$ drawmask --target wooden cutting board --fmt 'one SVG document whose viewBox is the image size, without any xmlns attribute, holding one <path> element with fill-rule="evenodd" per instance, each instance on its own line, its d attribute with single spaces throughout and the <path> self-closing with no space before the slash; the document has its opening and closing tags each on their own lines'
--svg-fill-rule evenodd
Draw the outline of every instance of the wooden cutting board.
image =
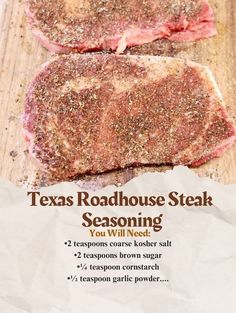
<svg viewBox="0 0 236 313">
<path fill-rule="evenodd" d="M 36 176 L 41 180 L 41 174 L 37 172 L 37 164 L 29 157 L 27 147 L 23 138 L 21 116 L 23 108 L 24 97 L 27 87 L 42 63 L 51 58 L 50 53 L 40 46 L 31 34 L 25 18 L 23 0 L 0 0 L 0 175 L 16 184 L 24 182 L 35 182 Z M 218 36 L 208 40 L 204 40 L 183 48 L 181 46 L 167 50 L 163 54 L 174 54 L 179 57 L 190 59 L 209 66 L 213 72 L 223 94 L 230 115 L 235 121 L 236 113 L 236 5 L 235 0 L 212 0 L 211 3 L 215 11 L 217 23 Z M 199 175 L 212 178 L 226 184 L 236 183 L 236 145 L 219 158 L 211 161 L 195 170 Z M 111 182 L 122 183 L 130 179 L 141 172 L 163 170 L 163 168 L 146 168 L 130 169 L 100 176 L 84 178 L 79 182 L 105 185 Z"/>
</svg>

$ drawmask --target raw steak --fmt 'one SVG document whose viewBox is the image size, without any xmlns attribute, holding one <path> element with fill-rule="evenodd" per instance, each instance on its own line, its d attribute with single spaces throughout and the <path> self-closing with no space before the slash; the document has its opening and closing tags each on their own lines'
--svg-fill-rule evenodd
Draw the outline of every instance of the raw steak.
<svg viewBox="0 0 236 313">
<path fill-rule="evenodd" d="M 164 164 L 198 166 L 210 159 L 219 156 L 234 143 L 236 136 L 235 128 L 228 118 L 221 96 L 210 71 L 204 66 L 180 59 L 150 56 L 126 56 L 94 54 L 90 55 L 82 55 L 77 54 L 58 57 L 50 63 L 46 64 L 31 84 L 26 99 L 24 117 L 24 127 L 31 153 L 41 164 L 44 169 L 52 174 L 59 180 L 63 180 L 83 174 L 95 174 L 142 164 L 157 165 Z"/>
<path fill-rule="evenodd" d="M 26 0 L 26 12 L 31 26 L 35 35 L 44 47 L 51 51 L 66 53 L 72 51 L 82 52 L 104 50 L 116 50 L 120 54 L 128 47 L 144 44 L 159 39 L 165 38 L 171 41 L 193 41 L 214 36 L 216 33 L 213 11 L 206 0 L 130 0 L 126 1 L 122 0 L 57 0 L 56 2 L 51 0 Z"/>
<path fill-rule="evenodd" d="M 162 56 L 171 56 L 173 57 L 183 53 L 193 46 L 193 42 L 173 42 L 168 40 L 162 39 L 150 43 L 144 44 L 140 46 L 131 47 L 124 52 L 124 54 L 133 55 L 143 55 Z"/>
</svg>

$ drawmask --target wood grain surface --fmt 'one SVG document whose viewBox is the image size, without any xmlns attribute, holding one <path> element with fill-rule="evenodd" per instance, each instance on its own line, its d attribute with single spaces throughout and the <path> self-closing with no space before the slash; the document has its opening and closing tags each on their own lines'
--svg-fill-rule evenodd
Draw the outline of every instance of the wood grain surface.
<svg viewBox="0 0 236 313">
<path fill-rule="evenodd" d="M 8 179 L 16 184 L 28 183 L 32 184 L 38 179 L 42 181 L 46 179 L 38 170 L 36 162 L 29 157 L 27 147 L 23 137 L 21 116 L 23 109 L 24 97 L 29 83 L 45 61 L 49 60 L 51 56 L 33 37 L 27 23 L 24 13 L 23 1 L 17 0 L 0 0 L 0 176 Z M 211 3 L 214 9 L 217 22 L 218 36 L 189 45 L 179 45 L 157 49 L 159 54 L 170 55 L 190 59 L 209 66 L 215 76 L 224 97 L 230 115 L 235 121 L 236 110 L 236 0 L 212 0 Z M 225 184 L 236 183 L 236 145 L 219 158 L 211 161 L 195 170 L 201 176 L 210 177 Z M 144 167 L 142 168 L 125 170 L 93 177 L 84 177 L 79 180 L 79 184 L 93 184 L 106 185 L 112 182 L 117 183 L 123 183 L 141 172 L 163 170 L 163 168 L 153 168 Z"/>
</svg>

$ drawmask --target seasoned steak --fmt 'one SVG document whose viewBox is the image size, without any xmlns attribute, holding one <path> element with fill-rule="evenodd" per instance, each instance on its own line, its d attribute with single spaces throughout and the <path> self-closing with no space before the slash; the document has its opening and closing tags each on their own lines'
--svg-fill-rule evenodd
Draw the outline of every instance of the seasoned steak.
<svg viewBox="0 0 236 313">
<path fill-rule="evenodd" d="M 33 81 L 26 96 L 24 118 L 24 127 L 31 154 L 36 158 L 45 170 L 51 172 L 59 181 L 82 174 L 96 174 L 108 171 L 142 164 L 157 165 L 167 164 L 197 166 L 212 158 L 219 156 L 234 143 L 236 136 L 235 128 L 227 116 L 223 101 L 210 71 L 204 66 L 180 59 L 142 56 L 94 55 L 75 55 L 59 56 L 51 62 L 46 64 Z"/>
<path fill-rule="evenodd" d="M 45 48 L 51 51 L 65 53 L 73 51 L 82 52 L 104 50 L 116 50 L 120 54 L 128 47 L 140 45 L 164 38 L 173 41 L 193 41 L 214 36 L 216 33 L 213 11 L 206 0 L 130 0 L 126 1 L 122 0 L 57 0 L 56 2 L 51 0 L 25 0 L 26 4 L 26 13 L 34 34 Z"/>
</svg>

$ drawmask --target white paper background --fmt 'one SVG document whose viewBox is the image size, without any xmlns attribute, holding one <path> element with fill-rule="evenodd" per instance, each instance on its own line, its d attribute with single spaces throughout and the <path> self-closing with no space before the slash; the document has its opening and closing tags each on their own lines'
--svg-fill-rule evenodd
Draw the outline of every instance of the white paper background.
<svg viewBox="0 0 236 313">
<path fill-rule="evenodd" d="M 236 305 L 236 185 L 224 186 L 207 179 L 200 179 L 190 169 L 178 167 L 164 174 L 146 174 L 133 180 L 121 188 L 109 187 L 91 194 L 110 195 L 117 190 L 122 191 L 127 195 L 166 195 L 172 191 L 193 195 L 198 195 L 207 190 L 214 200 L 214 207 L 202 208 L 197 207 L 133 208 L 77 208 L 29 207 L 29 200 L 26 196 L 26 191 L 15 187 L 11 184 L 1 181 L 0 198 L 0 313 L 91 313 L 95 311 L 101 313 L 138 313 L 160 312 L 165 313 L 235 313 Z M 160 275 L 169 279 L 169 283 L 158 284 L 153 283 L 136 285 L 128 284 L 107 285 L 101 284 L 93 285 L 89 284 L 81 285 L 67 281 L 67 276 L 79 272 L 76 268 L 76 261 L 73 255 L 78 249 L 67 248 L 63 243 L 69 239 L 80 241 L 88 240 L 88 230 L 81 226 L 81 212 L 89 211 L 98 216 L 108 215 L 113 216 L 133 216 L 142 210 L 144 216 L 164 214 L 162 232 L 152 234 L 151 241 L 172 240 L 173 246 L 163 252 Z M 75 195 L 79 188 L 72 183 L 65 183 L 40 190 L 43 195 Z M 129 251 L 123 247 L 122 252 L 142 252 L 142 249 Z M 128 260 L 129 264 L 137 264 L 135 260 Z M 109 247 L 106 252 L 116 252 Z M 93 248 L 93 252 L 99 251 Z"/>
</svg>

